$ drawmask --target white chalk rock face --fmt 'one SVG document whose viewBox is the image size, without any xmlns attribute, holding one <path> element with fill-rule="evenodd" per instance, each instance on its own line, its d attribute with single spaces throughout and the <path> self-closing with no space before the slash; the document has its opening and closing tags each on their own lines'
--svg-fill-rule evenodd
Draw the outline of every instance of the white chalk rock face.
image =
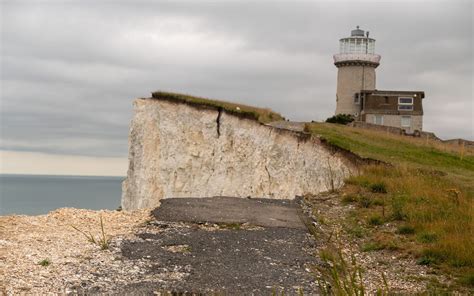
<svg viewBox="0 0 474 296">
<path fill-rule="evenodd" d="M 276 128 L 264 125 L 254 120 L 246 119 L 205 107 L 196 107 L 185 104 L 153 99 L 137 99 L 134 103 L 135 113 L 131 124 L 129 142 L 129 167 L 127 177 L 123 184 L 122 205 L 124 211 L 158 206 L 161 199 L 175 197 L 202 197 L 225 196 L 285 199 L 292 199 L 296 196 L 324 191 L 341 186 L 345 177 L 351 174 L 354 170 L 350 162 L 342 156 L 332 152 L 315 137 L 303 137 L 301 133 Z"/>
</svg>

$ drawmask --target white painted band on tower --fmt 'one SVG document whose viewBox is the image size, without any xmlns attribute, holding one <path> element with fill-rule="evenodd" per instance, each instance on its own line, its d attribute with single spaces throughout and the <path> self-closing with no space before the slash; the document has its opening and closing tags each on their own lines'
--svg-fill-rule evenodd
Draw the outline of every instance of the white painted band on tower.
<svg viewBox="0 0 474 296">
<path fill-rule="evenodd" d="M 337 63 L 352 61 L 356 61 L 367 62 L 377 64 L 379 64 L 381 57 L 380 55 L 376 54 L 359 54 L 344 53 L 340 54 L 336 54 L 333 56 L 335 65 Z"/>
</svg>

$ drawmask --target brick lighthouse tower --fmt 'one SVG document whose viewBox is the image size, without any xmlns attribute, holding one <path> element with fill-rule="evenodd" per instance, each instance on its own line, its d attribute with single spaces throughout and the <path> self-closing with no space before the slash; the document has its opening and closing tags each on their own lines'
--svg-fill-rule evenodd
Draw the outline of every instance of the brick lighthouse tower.
<svg viewBox="0 0 474 296">
<path fill-rule="evenodd" d="M 336 102 L 337 100 L 336 114 L 350 114 L 359 117 L 361 110 L 362 90 L 375 90 L 376 86 L 376 75 L 375 70 L 378 66 L 380 61 L 380 55 L 375 54 L 375 39 L 369 38 L 369 32 L 366 33 L 357 26 L 356 29 L 351 31 L 350 37 L 340 39 L 340 49 L 339 53 L 334 55 L 334 65 L 338 68 L 337 87 Z"/>
</svg>

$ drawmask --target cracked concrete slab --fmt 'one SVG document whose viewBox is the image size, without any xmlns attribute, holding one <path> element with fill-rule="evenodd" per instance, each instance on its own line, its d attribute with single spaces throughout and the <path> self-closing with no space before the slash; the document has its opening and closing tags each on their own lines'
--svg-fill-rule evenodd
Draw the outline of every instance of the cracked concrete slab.
<svg viewBox="0 0 474 296">
<path fill-rule="evenodd" d="M 152 213 L 157 220 L 175 222 L 187 222 L 198 223 L 202 222 L 219 223 L 245 223 L 265 227 L 279 227 L 301 229 L 306 229 L 304 221 L 306 218 L 303 214 L 297 200 L 258 199 L 248 198 L 222 197 L 212 197 L 208 198 L 177 198 L 163 199 L 159 208 L 155 209 Z"/>
</svg>

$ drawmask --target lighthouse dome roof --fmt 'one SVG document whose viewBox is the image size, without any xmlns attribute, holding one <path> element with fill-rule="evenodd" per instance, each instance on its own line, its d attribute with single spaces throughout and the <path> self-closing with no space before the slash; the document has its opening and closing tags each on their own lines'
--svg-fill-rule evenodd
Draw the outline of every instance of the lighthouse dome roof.
<svg viewBox="0 0 474 296">
<path fill-rule="evenodd" d="M 351 37 L 356 36 L 364 37 L 364 30 L 360 29 L 359 26 L 356 26 L 356 29 L 352 30 L 351 33 Z"/>
</svg>

